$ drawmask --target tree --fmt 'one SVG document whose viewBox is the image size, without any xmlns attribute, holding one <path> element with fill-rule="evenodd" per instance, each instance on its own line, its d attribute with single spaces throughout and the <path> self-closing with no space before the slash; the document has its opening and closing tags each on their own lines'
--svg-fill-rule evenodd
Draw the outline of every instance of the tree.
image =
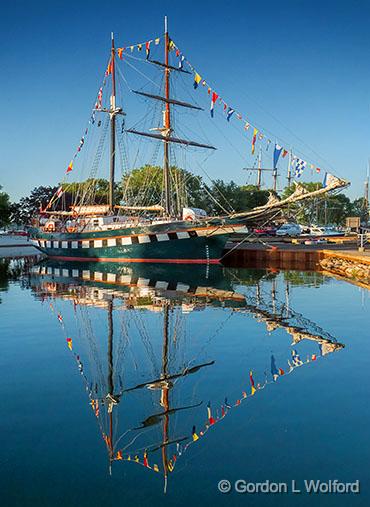
<svg viewBox="0 0 370 507">
<path fill-rule="evenodd" d="M 11 206 L 9 200 L 9 196 L 6 192 L 1 192 L 2 187 L 0 185 L 0 227 L 2 228 L 9 224 L 9 222 L 11 211 Z"/>
<path fill-rule="evenodd" d="M 243 186 L 239 186 L 233 181 L 227 183 L 222 180 L 216 180 L 212 187 L 212 194 L 222 205 L 226 210 L 231 211 L 233 210 L 237 212 L 247 211 L 257 206 L 265 205 L 269 196 L 269 191 L 265 190 L 259 190 L 257 186 L 251 185 Z"/>
<path fill-rule="evenodd" d="M 360 217 L 361 223 L 367 223 L 369 217 L 369 213 L 368 206 L 364 197 L 361 197 L 356 199 L 352 202 L 351 209 L 351 216 L 355 216 Z"/>
<path fill-rule="evenodd" d="M 41 207 L 45 207 L 55 193 L 58 187 L 44 186 L 34 187 L 29 197 L 25 197 L 20 199 L 19 203 L 12 204 L 11 209 L 11 221 L 18 224 L 28 224 L 33 216 L 38 213 Z"/>
<path fill-rule="evenodd" d="M 121 185 L 124 204 L 146 206 L 159 205 L 163 203 L 163 186 L 164 178 L 163 169 L 157 166 L 146 165 L 140 168 L 133 169 L 130 174 L 124 176 Z M 204 184 L 201 178 L 187 171 L 172 165 L 170 169 L 171 198 L 175 211 L 181 212 L 182 207 L 190 206 L 192 207 L 205 208 L 210 206 L 210 198 L 205 196 Z"/>
</svg>

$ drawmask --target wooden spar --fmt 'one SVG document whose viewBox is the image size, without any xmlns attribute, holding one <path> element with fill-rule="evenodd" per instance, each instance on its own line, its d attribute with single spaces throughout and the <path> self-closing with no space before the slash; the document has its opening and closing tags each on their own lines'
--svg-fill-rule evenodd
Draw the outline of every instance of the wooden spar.
<svg viewBox="0 0 370 507">
<path fill-rule="evenodd" d="M 169 60 L 169 39 L 167 23 L 167 16 L 165 16 L 165 71 L 165 99 L 166 99 L 164 115 L 164 130 L 165 138 L 170 137 L 171 132 L 170 109 L 170 103 L 168 102 L 170 98 L 170 69 L 168 68 Z M 169 217 L 171 214 L 170 187 L 170 176 L 169 153 L 169 147 L 168 140 L 164 140 L 164 173 L 165 213 Z"/>
<path fill-rule="evenodd" d="M 163 207 L 159 205 L 147 206 L 131 206 L 115 205 L 115 209 L 137 210 L 156 211 L 163 212 L 164 210 L 164 208 Z"/>
<path fill-rule="evenodd" d="M 115 104 L 116 96 L 115 71 L 115 54 L 114 37 L 112 32 L 111 41 L 112 42 L 111 49 L 111 58 L 110 65 L 112 77 L 112 89 L 110 109 L 111 136 L 110 149 L 110 168 L 109 191 L 109 208 L 112 213 L 114 209 L 114 190 L 115 168 L 115 116 L 116 102 Z"/>
<path fill-rule="evenodd" d="M 131 90 L 133 91 L 133 93 L 157 100 L 172 104 L 180 106 L 197 110 L 202 110 L 203 112 L 203 109 L 199 107 L 189 103 L 173 99 L 168 99 L 165 97 L 160 96 L 147 93 L 139 91 Z"/>
<path fill-rule="evenodd" d="M 175 67 L 171 65 L 167 64 L 154 60 L 146 60 L 150 63 L 163 67 L 165 67 L 171 70 L 177 71 L 188 74 L 191 74 L 191 72 L 185 70 L 178 67 Z"/>
<path fill-rule="evenodd" d="M 188 140 L 171 137 L 160 134 L 154 134 L 133 130 L 135 129 L 127 129 L 126 132 L 131 133 L 142 136 L 161 140 L 167 143 L 171 142 L 181 144 L 188 146 L 192 146 L 202 148 L 212 149 L 215 150 L 216 148 L 210 145 L 207 145 L 192 141 Z"/>
</svg>

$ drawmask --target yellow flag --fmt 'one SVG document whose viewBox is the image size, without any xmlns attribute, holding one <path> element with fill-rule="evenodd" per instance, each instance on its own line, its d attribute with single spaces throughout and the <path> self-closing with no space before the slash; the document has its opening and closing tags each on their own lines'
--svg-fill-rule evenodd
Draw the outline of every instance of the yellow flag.
<svg viewBox="0 0 370 507">
<path fill-rule="evenodd" d="M 252 142 L 252 154 L 254 154 L 255 150 L 255 145 L 257 137 L 258 129 L 254 128 Z"/>
<path fill-rule="evenodd" d="M 198 440 L 199 438 L 199 436 L 195 433 L 193 433 L 193 440 L 194 442 Z"/>
<path fill-rule="evenodd" d="M 155 41 L 155 45 L 158 45 L 160 42 L 160 38 L 156 38 Z"/>
</svg>

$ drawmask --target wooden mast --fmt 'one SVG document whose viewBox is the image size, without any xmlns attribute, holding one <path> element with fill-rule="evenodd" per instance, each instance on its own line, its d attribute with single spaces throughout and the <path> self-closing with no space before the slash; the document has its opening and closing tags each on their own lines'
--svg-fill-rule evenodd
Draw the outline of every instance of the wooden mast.
<svg viewBox="0 0 370 507">
<path fill-rule="evenodd" d="M 114 37 L 112 31 L 111 38 L 111 53 L 110 68 L 112 76 L 112 90 L 110 108 L 111 139 L 110 142 L 110 168 L 109 191 L 109 207 L 111 212 L 115 211 L 114 210 L 114 189 L 115 167 L 115 132 L 116 96 L 115 69 L 115 54 Z"/>
<path fill-rule="evenodd" d="M 170 80 L 169 57 L 169 39 L 167 23 L 167 16 L 165 16 L 165 87 L 165 99 L 166 99 L 164 115 L 164 132 L 165 137 L 169 137 L 171 132 L 170 107 Z M 164 202 L 165 214 L 170 217 L 171 214 L 170 189 L 170 176 L 169 153 L 169 144 L 166 139 L 164 142 L 164 187 L 165 197 Z"/>
<path fill-rule="evenodd" d="M 114 390 L 113 367 L 113 301 L 109 299 L 108 304 L 108 367 L 108 396 L 110 397 L 109 402 L 112 403 L 114 398 Z M 108 408 L 109 424 L 109 438 L 108 442 L 109 458 L 109 468 L 111 474 L 111 465 L 113 458 L 113 405 L 111 404 L 110 408 Z"/>
<path fill-rule="evenodd" d="M 163 436 L 162 459 L 165 483 L 164 486 L 164 493 L 167 489 L 168 463 L 167 450 L 166 446 L 168 442 L 169 438 L 169 389 L 170 387 L 168 383 L 168 364 L 169 330 L 169 305 L 166 301 L 164 308 L 163 339 L 164 337 L 162 355 L 162 371 L 163 385 L 161 391 L 161 399 L 160 403 L 165 410 L 166 413 L 163 422 Z"/>
</svg>

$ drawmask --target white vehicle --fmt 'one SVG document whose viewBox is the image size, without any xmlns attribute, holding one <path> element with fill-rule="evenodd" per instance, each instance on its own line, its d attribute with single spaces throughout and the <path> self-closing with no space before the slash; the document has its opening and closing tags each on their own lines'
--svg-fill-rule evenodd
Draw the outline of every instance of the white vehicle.
<svg viewBox="0 0 370 507">
<path fill-rule="evenodd" d="M 335 236 L 342 235 L 342 233 L 338 231 L 331 227 L 317 226 L 312 226 L 310 229 L 310 235 L 315 236 Z"/>
<path fill-rule="evenodd" d="M 276 232 L 276 236 L 287 236 L 291 237 L 298 236 L 301 234 L 301 229 L 299 225 L 294 223 L 286 223 L 281 226 Z"/>
</svg>

